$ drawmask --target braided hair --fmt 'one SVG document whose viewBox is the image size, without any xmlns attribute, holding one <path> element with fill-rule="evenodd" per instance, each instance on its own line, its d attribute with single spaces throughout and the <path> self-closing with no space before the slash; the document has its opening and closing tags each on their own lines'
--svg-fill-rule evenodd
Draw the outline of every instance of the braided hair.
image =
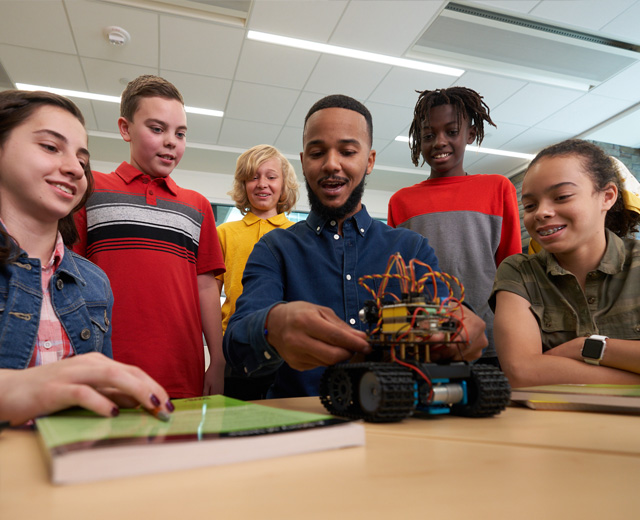
<svg viewBox="0 0 640 520">
<path fill-rule="evenodd" d="M 465 87 L 451 87 L 449 88 L 432 90 L 418 91 L 419 97 L 414 110 L 414 117 L 409 132 L 409 143 L 413 165 L 418 166 L 421 153 L 421 144 L 422 128 L 424 123 L 429 124 L 430 120 L 429 114 L 433 107 L 450 104 L 456 110 L 458 126 L 462 123 L 463 115 L 470 123 L 471 127 L 475 129 L 477 142 L 479 146 L 484 138 L 484 121 L 496 127 L 489 114 L 490 110 L 487 104 L 483 101 L 483 97 L 473 90 Z"/>
</svg>

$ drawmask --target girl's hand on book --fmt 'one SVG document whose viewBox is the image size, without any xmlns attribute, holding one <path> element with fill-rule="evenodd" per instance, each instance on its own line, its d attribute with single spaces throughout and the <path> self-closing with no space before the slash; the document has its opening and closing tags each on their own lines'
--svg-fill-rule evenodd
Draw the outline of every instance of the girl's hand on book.
<svg viewBox="0 0 640 520">
<path fill-rule="evenodd" d="M 167 393 L 159 384 L 139 368 L 114 361 L 99 353 L 88 353 L 63 360 L 55 363 L 22 370 L 0 369 L 0 420 L 9 420 L 13 426 L 21 424 L 40 415 L 44 415 L 73 406 L 81 406 L 104 416 L 116 416 L 119 412 L 119 406 L 131 407 L 141 405 L 157 417 L 167 417 L 173 409 Z"/>
</svg>

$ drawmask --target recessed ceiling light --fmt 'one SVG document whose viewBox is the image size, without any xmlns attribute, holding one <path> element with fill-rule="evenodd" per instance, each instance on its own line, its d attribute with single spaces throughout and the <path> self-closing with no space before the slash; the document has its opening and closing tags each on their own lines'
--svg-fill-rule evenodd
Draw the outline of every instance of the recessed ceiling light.
<svg viewBox="0 0 640 520">
<path fill-rule="evenodd" d="M 248 39 L 319 52 L 390 65 L 446 75 L 456 77 L 460 77 L 465 71 L 462 69 L 444 66 L 426 62 L 395 57 L 363 51 L 305 40 L 287 37 L 249 30 L 247 36 Z"/>
<path fill-rule="evenodd" d="M 535 156 L 535 154 L 531 154 L 494 149 L 476 146 L 474 145 L 467 145 L 466 151 L 496 155 L 512 157 L 524 159 L 531 161 Z M 409 143 L 409 138 L 406 136 L 397 136 L 394 141 L 405 142 Z"/>
<path fill-rule="evenodd" d="M 112 96 L 57 88 L 19 83 L 15 83 L 18 89 L 31 91 L 40 90 L 68 97 L 72 97 L 100 101 L 115 103 L 120 103 L 121 99 L 117 96 Z M 224 111 L 185 106 L 185 112 L 210 116 L 215 117 L 224 117 Z"/>
</svg>

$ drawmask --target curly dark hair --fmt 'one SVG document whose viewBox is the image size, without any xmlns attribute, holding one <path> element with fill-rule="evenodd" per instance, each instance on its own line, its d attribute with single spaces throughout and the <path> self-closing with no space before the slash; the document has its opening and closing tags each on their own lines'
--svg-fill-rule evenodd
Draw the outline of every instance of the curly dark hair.
<svg viewBox="0 0 640 520">
<path fill-rule="evenodd" d="M 496 127 L 489 114 L 490 110 L 487 104 L 483 101 L 483 97 L 473 90 L 465 87 L 451 87 L 443 89 L 418 91 L 419 97 L 414 110 L 414 117 L 409 132 L 409 146 L 411 150 L 411 158 L 414 165 L 418 166 L 421 153 L 421 146 L 422 128 L 425 122 L 430 123 L 430 112 L 433 107 L 451 104 L 457 113 L 457 122 L 460 126 L 463 115 L 470 123 L 471 127 L 475 129 L 477 144 L 481 144 L 484 137 L 484 122 Z"/>
<path fill-rule="evenodd" d="M 24 123 L 34 114 L 37 109 L 43 106 L 52 106 L 62 108 L 70 113 L 85 126 L 85 120 L 79 108 L 70 100 L 56 94 L 40 91 L 7 90 L 0 92 L 0 148 L 4 145 L 13 130 Z M 70 214 L 59 220 L 58 229 L 62 236 L 64 243 L 69 247 L 78 240 L 78 234 L 73 215 L 83 206 L 93 191 L 94 182 L 89 160 L 83 169 L 87 180 L 87 190 L 79 203 Z M 16 248 L 16 242 L 4 229 L 0 228 L 0 265 L 4 265 L 8 262 L 19 252 Z"/>
<path fill-rule="evenodd" d="M 570 139 L 550 146 L 539 152 L 529 165 L 528 169 L 544 158 L 574 156 L 579 158 L 586 173 L 591 177 L 596 191 L 601 192 L 612 183 L 618 188 L 618 195 L 614 204 L 609 210 L 605 218 L 605 227 L 620 237 L 625 237 L 637 232 L 640 221 L 640 214 L 630 210 L 625 207 L 622 195 L 621 184 L 617 172 L 617 168 L 613 160 L 598 146 L 590 142 L 579 139 Z"/>
</svg>

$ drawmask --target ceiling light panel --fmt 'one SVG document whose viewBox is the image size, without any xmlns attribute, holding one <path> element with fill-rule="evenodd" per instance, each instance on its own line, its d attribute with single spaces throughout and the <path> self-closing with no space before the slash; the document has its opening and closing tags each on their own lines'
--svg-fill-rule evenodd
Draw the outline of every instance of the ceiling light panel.
<svg viewBox="0 0 640 520">
<path fill-rule="evenodd" d="M 405 68 L 413 69 L 441 74 L 451 76 L 458 77 L 465 73 L 463 69 L 434 64 L 415 60 L 411 60 L 353 49 L 288 37 L 255 31 L 248 31 L 247 38 L 253 40 L 318 52 L 390 65 Z"/>
</svg>

